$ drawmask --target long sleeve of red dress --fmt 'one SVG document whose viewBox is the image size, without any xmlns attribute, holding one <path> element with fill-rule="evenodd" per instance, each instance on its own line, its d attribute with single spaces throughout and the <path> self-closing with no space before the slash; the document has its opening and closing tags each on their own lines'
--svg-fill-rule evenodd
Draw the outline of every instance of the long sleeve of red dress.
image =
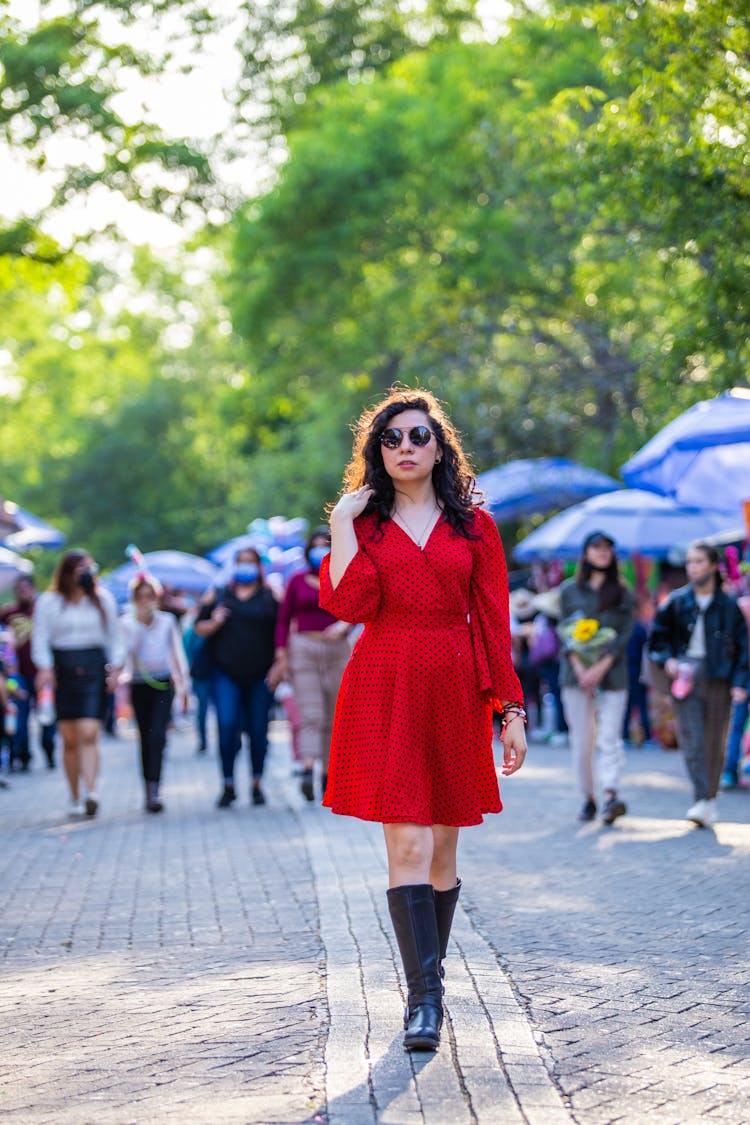
<svg viewBox="0 0 750 1125">
<path fill-rule="evenodd" d="M 339 619 L 354 623 L 367 623 L 377 616 L 380 605 L 381 594 L 377 571 L 361 542 L 358 551 L 350 562 L 335 590 L 330 581 L 330 556 L 326 556 L 322 561 L 320 569 L 320 582 L 319 605 Z"/>
<path fill-rule="evenodd" d="M 493 710 L 500 710 L 504 702 L 523 702 L 521 685 L 512 663 L 507 568 L 500 535 L 490 514 L 477 508 L 476 515 L 480 539 L 474 541 L 474 562 L 469 594 L 470 625 L 480 691 L 489 693 Z"/>
</svg>

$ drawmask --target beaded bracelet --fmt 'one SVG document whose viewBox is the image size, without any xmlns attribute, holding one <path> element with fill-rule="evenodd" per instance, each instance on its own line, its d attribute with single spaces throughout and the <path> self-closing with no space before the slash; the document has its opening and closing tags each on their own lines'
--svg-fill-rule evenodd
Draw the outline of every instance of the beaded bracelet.
<svg viewBox="0 0 750 1125">
<path fill-rule="evenodd" d="M 520 718 L 525 724 L 527 720 L 527 713 L 525 709 L 521 704 L 512 703 L 504 706 L 501 712 L 501 723 L 503 730 L 513 718 Z"/>
</svg>

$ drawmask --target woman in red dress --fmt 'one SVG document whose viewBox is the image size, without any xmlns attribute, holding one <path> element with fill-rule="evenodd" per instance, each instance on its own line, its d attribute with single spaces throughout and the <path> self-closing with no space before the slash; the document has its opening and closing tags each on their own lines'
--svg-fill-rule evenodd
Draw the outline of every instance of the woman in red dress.
<svg viewBox="0 0 750 1125">
<path fill-rule="evenodd" d="M 436 399 L 426 391 L 397 390 L 359 419 L 353 457 L 347 469 L 343 493 L 331 512 L 332 550 L 321 566 L 320 604 L 340 619 L 366 624 L 343 676 L 333 729 L 328 785 L 323 804 L 337 813 L 383 823 L 389 868 L 388 903 L 408 986 L 404 1047 L 408 1050 L 436 1050 L 442 1022 L 442 966 L 460 887 L 456 864 L 459 827 L 481 823 L 484 813 L 502 811 L 492 748 L 493 710 L 502 713 L 504 776 L 519 770 L 527 753 L 521 689 L 511 661 L 507 574 L 500 536 L 489 514 L 475 505 L 474 478 L 455 431 Z"/>
</svg>

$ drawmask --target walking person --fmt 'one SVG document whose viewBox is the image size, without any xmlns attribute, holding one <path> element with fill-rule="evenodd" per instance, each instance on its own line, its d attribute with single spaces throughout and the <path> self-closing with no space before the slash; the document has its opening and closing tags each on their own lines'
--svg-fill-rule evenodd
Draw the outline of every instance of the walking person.
<svg viewBox="0 0 750 1125">
<path fill-rule="evenodd" d="M 255 806 L 267 803 L 261 784 L 268 744 L 268 727 L 273 696 L 270 688 L 281 680 L 274 658 L 274 637 L 278 608 L 274 595 L 264 583 L 260 556 L 254 548 L 244 548 L 237 553 L 228 585 L 201 607 L 194 628 L 198 636 L 206 637 L 212 666 L 212 691 L 217 715 L 223 788 L 216 807 L 230 808 L 237 798 L 234 776 L 235 762 L 243 730 L 249 736 L 252 777 L 251 801 Z"/>
<path fill-rule="evenodd" d="M 620 579 L 614 540 L 603 531 L 596 530 L 586 536 L 574 576 L 562 583 L 560 590 L 563 649 L 561 663 L 561 691 L 576 779 L 584 801 L 577 819 L 591 821 L 597 814 L 597 787 L 604 791 L 600 817 L 606 825 L 627 813 L 627 806 L 618 793 L 625 756 L 621 735 L 627 699 L 626 650 L 633 626 L 634 604 L 632 593 Z M 591 638 L 588 643 L 574 641 L 575 624 L 579 621 L 590 626 Z M 594 638 L 597 634 L 608 639 L 600 646 Z M 595 781 L 595 759 L 598 777 Z"/>
<path fill-rule="evenodd" d="M 321 566 L 321 604 L 339 619 L 365 623 L 343 676 L 334 722 L 328 783 L 323 803 L 335 813 L 383 823 L 388 864 L 388 906 L 403 964 L 408 993 L 404 1045 L 407 1050 L 436 1050 L 443 1016 L 442 967 L 460 888 L 456 854 L 460 827 L 481 823 L 485 813 L 502 811 L 492 750 L 492 716 L 495 709 L 503 714 L 503 775 L 513 774 L 524 762 L 526 744 L 520 686 L 511 662 L 507 574 L 500 536 L 489 513 L 474 506 L 474 479 L 455 430 L 437 400 L 429 392 L 397 390 L 359 419 L 353 456 L 345 474 L 345 490 L 329 515 L 333 548 Z"/>
<path fill-rule="evenodd" d="M 722 771 L 731 706 L 746 702 L 748 685 L 748 627 L 736 601 L 721 589 L 718 549 L 703 541 L 695 541 L 688 550 L 686 558 L 687 585 L 673 592 L 657 610 L 649 642 L 649 658 L 662 667 L 671 683 L 678 740 L 693 788 L 694 800 L 685 817 L 701 827 L 711 827 L 717 820 L 716 798 Z"/>
<path fill-rule="evenodd" d="M 722 789 L 734 789 L 740 787 L 741 779 L 742 740 L 747 725 L 750 712 L 750 692 L 746 692 L 744 700 L 733 700 L 724 767 L 721 781 Z M 737 596 L 737 604 L 745 620 L 750 639 L 750 575 L 745 575 L 744 584 L 745 592 Z"/>
<path fill-rule="evenodd" d="M 276 630 L 276 658 L 281 677 L 292 684 L 298 713 L 298 741 L 302 770 L 300 788 L 307 801 L 314 801 L 314 762 L 321 762 L 321 780 L 323 793 L 327 786 L 330 742 L 336 700 L 345 668 L 351 652 L 348 640 L 350 626 L 319 606 L 320 565 L 330 551 L 330 531 L 322 526 L 309 535 L 305 550 L 308 569 L 291 577 L 280 606 Z"/>
<path fill-rule="evenodd" d="M 99 807 L 97 784 L 100 760 L 99 737 L 107 689 L 114 691 L 122 665 L 123 653 L 116 606 L 113 596 L 97 581 L 97 565 L 85 550 L 72 550 L 65 554 L 57 567 L 50 589 L 39 596 L 34 608 L 32 640 L 32 658 L 37 668 L 35 687 L 38 694 L 50 687 L 54 692 L 58 726 L 63 742 L 63 763 L 71 797 L 70 813 L 95 816 Z"/>
<path fill-rule="evenodd" d="M 51 716 L 38 706 L 35 691 L 36 668 L 31 655 L 31 640 L 33 625 L 33 614 L 37 593 L 34 578 L 25 575 L 18 578 L 14 586 L 15 602 L 0 611 L 0 627 L 7 626 L 12 630 L 17 661 L 16 678 L 18 685 L 15 701 L 17 706 L 17 728 L 12 740 L 11 766 L 18 765 L 22 771 L 29 770 L 32 759 L 29 731 L 29 719 L 31 710 L 35 705 L 40 729 L 40 742 L 46 758 L 48 768 L 55 768 L 55 722 L 50 720 Z"/>
<path fill-rule="evenodd" d="M 121 619 L 126 658 L 126 671 L 129 677 L 131 701 L 139 733 L 142 774 L 145 787 L 145 810 L 151 813 L 160 813 L 164 807 L 159 793 L 164 752 L 175 694 L 186 706 L 189 693 L 189 670 L 177 619 L 173 614 L 158 609 L 161 587 L 157 580 L 147 575 L 138 575 L 131 585 L 132 612 Z"/>
</svg>

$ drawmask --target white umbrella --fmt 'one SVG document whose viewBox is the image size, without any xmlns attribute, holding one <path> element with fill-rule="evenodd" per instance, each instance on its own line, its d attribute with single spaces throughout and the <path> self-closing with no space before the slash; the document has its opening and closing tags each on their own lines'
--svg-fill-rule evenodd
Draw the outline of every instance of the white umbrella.
<svg viewBox="0 0 750 1125">
<path fill-rule="evenodd" d="M 13 586 L 19 577 L 31 575 L 34 569 L 33 564 L 7 548 L 0 547 L 0 592 L 3 592 Z"/>
</svg>

